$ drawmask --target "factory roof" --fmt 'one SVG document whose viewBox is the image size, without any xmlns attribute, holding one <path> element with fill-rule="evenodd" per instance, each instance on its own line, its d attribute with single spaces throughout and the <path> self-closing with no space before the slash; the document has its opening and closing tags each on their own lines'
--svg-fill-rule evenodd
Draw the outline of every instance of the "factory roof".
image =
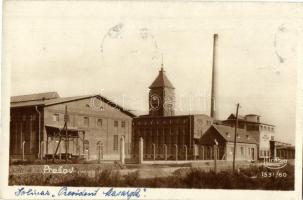
<svg viewBox="0 0 303 200">
<path fill-rule="evenodd" d="M 92 98 L 95 97 L 126 114 L 132 117 L 135 117 L 135 114 L 132 113 L 128 110 L 110 100 L 105 97 L 98 94 L 90 95 L 75 96 L 69 97 L 60 97 L 57 92 L 49 92 L 47 93 L 42 93 L 26 95 L 16 96 L 11 97 L 11 108 L 27 107 L 36 106 L 41 106 L 45 107 L 75 101 Z"/>
<path fill-rule="evenodd" d="M 235 133 L 235 129 L 229 126 L 223 125 L 216 125 L 214 124 L 209 127 L 209 128 L 201 138 L 202 143 L 205 138 L 209 138 L 210 134 L 216 134 L 220 135 L 222 139 L 226 142 L 234 142 Z M 237 131 L 237 140 L 236 138 L 237 143 L 248 143 L 255 144 L 259 143 L 257 141 L 251 133 L 246 131 L 247 130 L 243 129 L 238 128 Z"/>
<path fill-rule="evenodd" d="M 238 120 L 239 122 L 243 122 L 253 124 L 259 124 L 271 126 L 275 127 L 273 126 L 276 126 L 268 123 L 262 122 L 255 121 L 257 122 L 247 120 L 247 116 L 255 116 L 260 117 L 260 115 L 254 114 L 248 114 L 244 116 L 240 115 L 238 115 Z M 236 115 L 233 113 L 231 113 L 226 120 L 222 120 L 222 122 L 225 122 L 232 121 L 236 120 Z"/>
<path fill-rule="evenodd" d="M 34 101 L 47 100 L 52 99 L 59 98 L 59 96 L 57 92 L 46 92 L 44 93 L 40 93 L 24 95 L 14 96 L 11 97 L 11 103 L 16 103 Z"/>
</svg>

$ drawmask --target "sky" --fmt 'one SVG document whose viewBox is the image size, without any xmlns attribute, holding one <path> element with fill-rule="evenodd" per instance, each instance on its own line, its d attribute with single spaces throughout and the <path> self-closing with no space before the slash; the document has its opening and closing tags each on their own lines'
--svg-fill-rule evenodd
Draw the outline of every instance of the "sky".
<svg viewBox="0 0 303 200">
<path fill-rule="evenodd" d="M 166 74 L 175 87 L 177 114 L 209 114 L 210 102 L 213 33 L 218 33 L 218 45 L 216 57 L 216 114 L 218 119 L 224 119 L 236 111 L 236 104 L 240 103 L 239 115 L 244 115 L 253 113 L 260 115 L 262 121 L 276 126 L 276 139 L 293 144 L 295 140 L 296 100 L 298 57 L 298 41 L 302 32 L 302 26 L 299 26 L 298 17 L 302 17 L 302 6 L 297 4 L 243 3 L 156 2 L 94 1 L 19 1 L 4 1 L 3 37 L 4 47 L 3 53 L 4 66 L 10 70 L 10 92 L 11 96 L 43 92 L 57 91 L 61 97 L 91 94 L 101 94 L 138 114 L 148 114 L 148 88 L 158 74 L 163 59 L 163 63 Z"/>
</svg>

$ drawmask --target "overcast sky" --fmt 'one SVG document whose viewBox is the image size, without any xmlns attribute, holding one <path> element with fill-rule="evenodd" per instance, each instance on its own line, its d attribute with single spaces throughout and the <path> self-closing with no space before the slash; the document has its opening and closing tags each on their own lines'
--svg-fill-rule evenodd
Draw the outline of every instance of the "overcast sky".
<svg viewBox="0 0 303 200">
<path fill-rule="evenodd" d="M 261 115 L 262 121 L 276 126 L 276 139 L 294 144 L 295 127 L 296 77 L 299 31 L 297 23 L 301 6 L 294 4 L 211 3 L 133 2 L 110 2 L 82 1 L 78 2 L 66 1 L 42 2 L 32 1 L 10 2 L 6 1 L 4 12 L 4 56 L 5 66 L 11 68 L 11 95 L 18 95 L 42 92 L 56 91 L 62 96 L 68 96 L 100 93 L 139 114 L 146 114 L 148 110 L 148 87 L 156 77 L 160 68 L 162 53 L 166 74 L 175 87 L 177 114 L 200 113 L 209 114 L 209 100 L 211 85 L 212 47 L 212 38 L 214 33 L 219 33 L 218 44 L 216 83 L 216 112 L 219 119 L 225 119 L 230 113 L 235 112 L 237 101 L 242 106 L 238 112 L 242 115 L 254 113 Z"/>
</svg>

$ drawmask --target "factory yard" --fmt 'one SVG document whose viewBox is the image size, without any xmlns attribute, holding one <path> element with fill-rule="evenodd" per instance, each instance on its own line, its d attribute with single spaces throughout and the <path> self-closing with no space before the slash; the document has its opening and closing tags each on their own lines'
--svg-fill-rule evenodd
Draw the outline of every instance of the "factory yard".
<svg viewBox="0 0 303 200">
<path fill-rule="evenodd" d="M 291 164 L 280 170 L 279 173 L 283 172 L 286 176 L 280 178 L 278 174 L 273 177 L 264 177 L 264 173 L 270 173 L 274 172 L 262 166 L 261 163 L 241 163 L 236 166 L 237 169 L 235 174 L 232 173 L 231 163 L 218 163 L 217 168 L 217 173 L 214 172 L 214 166 L 208 162 L 201 163 L 181 164 L 145 164 L 141 165 L 135 164 L 130 164 L 122 165 L 118 163 L 86 164 L 69 164 L 29 165 L 12 165 L 10 168 L 9 185 L 32 185 L 55 186 L 77 186 L 100 187 L 152 187 L 159 188 L 163 187 L 172 188 L 207 188 L 254 189 L 283 190 L 293 190 L 294 186 L 294 166 Z"/>
</svg>

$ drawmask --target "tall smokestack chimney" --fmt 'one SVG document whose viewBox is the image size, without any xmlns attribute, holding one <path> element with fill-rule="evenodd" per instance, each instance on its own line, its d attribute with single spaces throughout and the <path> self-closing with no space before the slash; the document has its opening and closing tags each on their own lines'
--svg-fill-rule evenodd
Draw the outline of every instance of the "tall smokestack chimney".
<svg viewBox="0 0 303 200">
<path fill-rule="evenodd" d="M 212 75 L 211 92 L 211 102 L 210 115 L 213 119 L 214 118 L 216 117 L 215 112 L 215 101 L 216 83 L 215 77 L 216 73 L 216 58 L 217 46 L 218 34 L 214 34 L 213 37 L 213 50 L 212 67 Z"/>
</svg>

